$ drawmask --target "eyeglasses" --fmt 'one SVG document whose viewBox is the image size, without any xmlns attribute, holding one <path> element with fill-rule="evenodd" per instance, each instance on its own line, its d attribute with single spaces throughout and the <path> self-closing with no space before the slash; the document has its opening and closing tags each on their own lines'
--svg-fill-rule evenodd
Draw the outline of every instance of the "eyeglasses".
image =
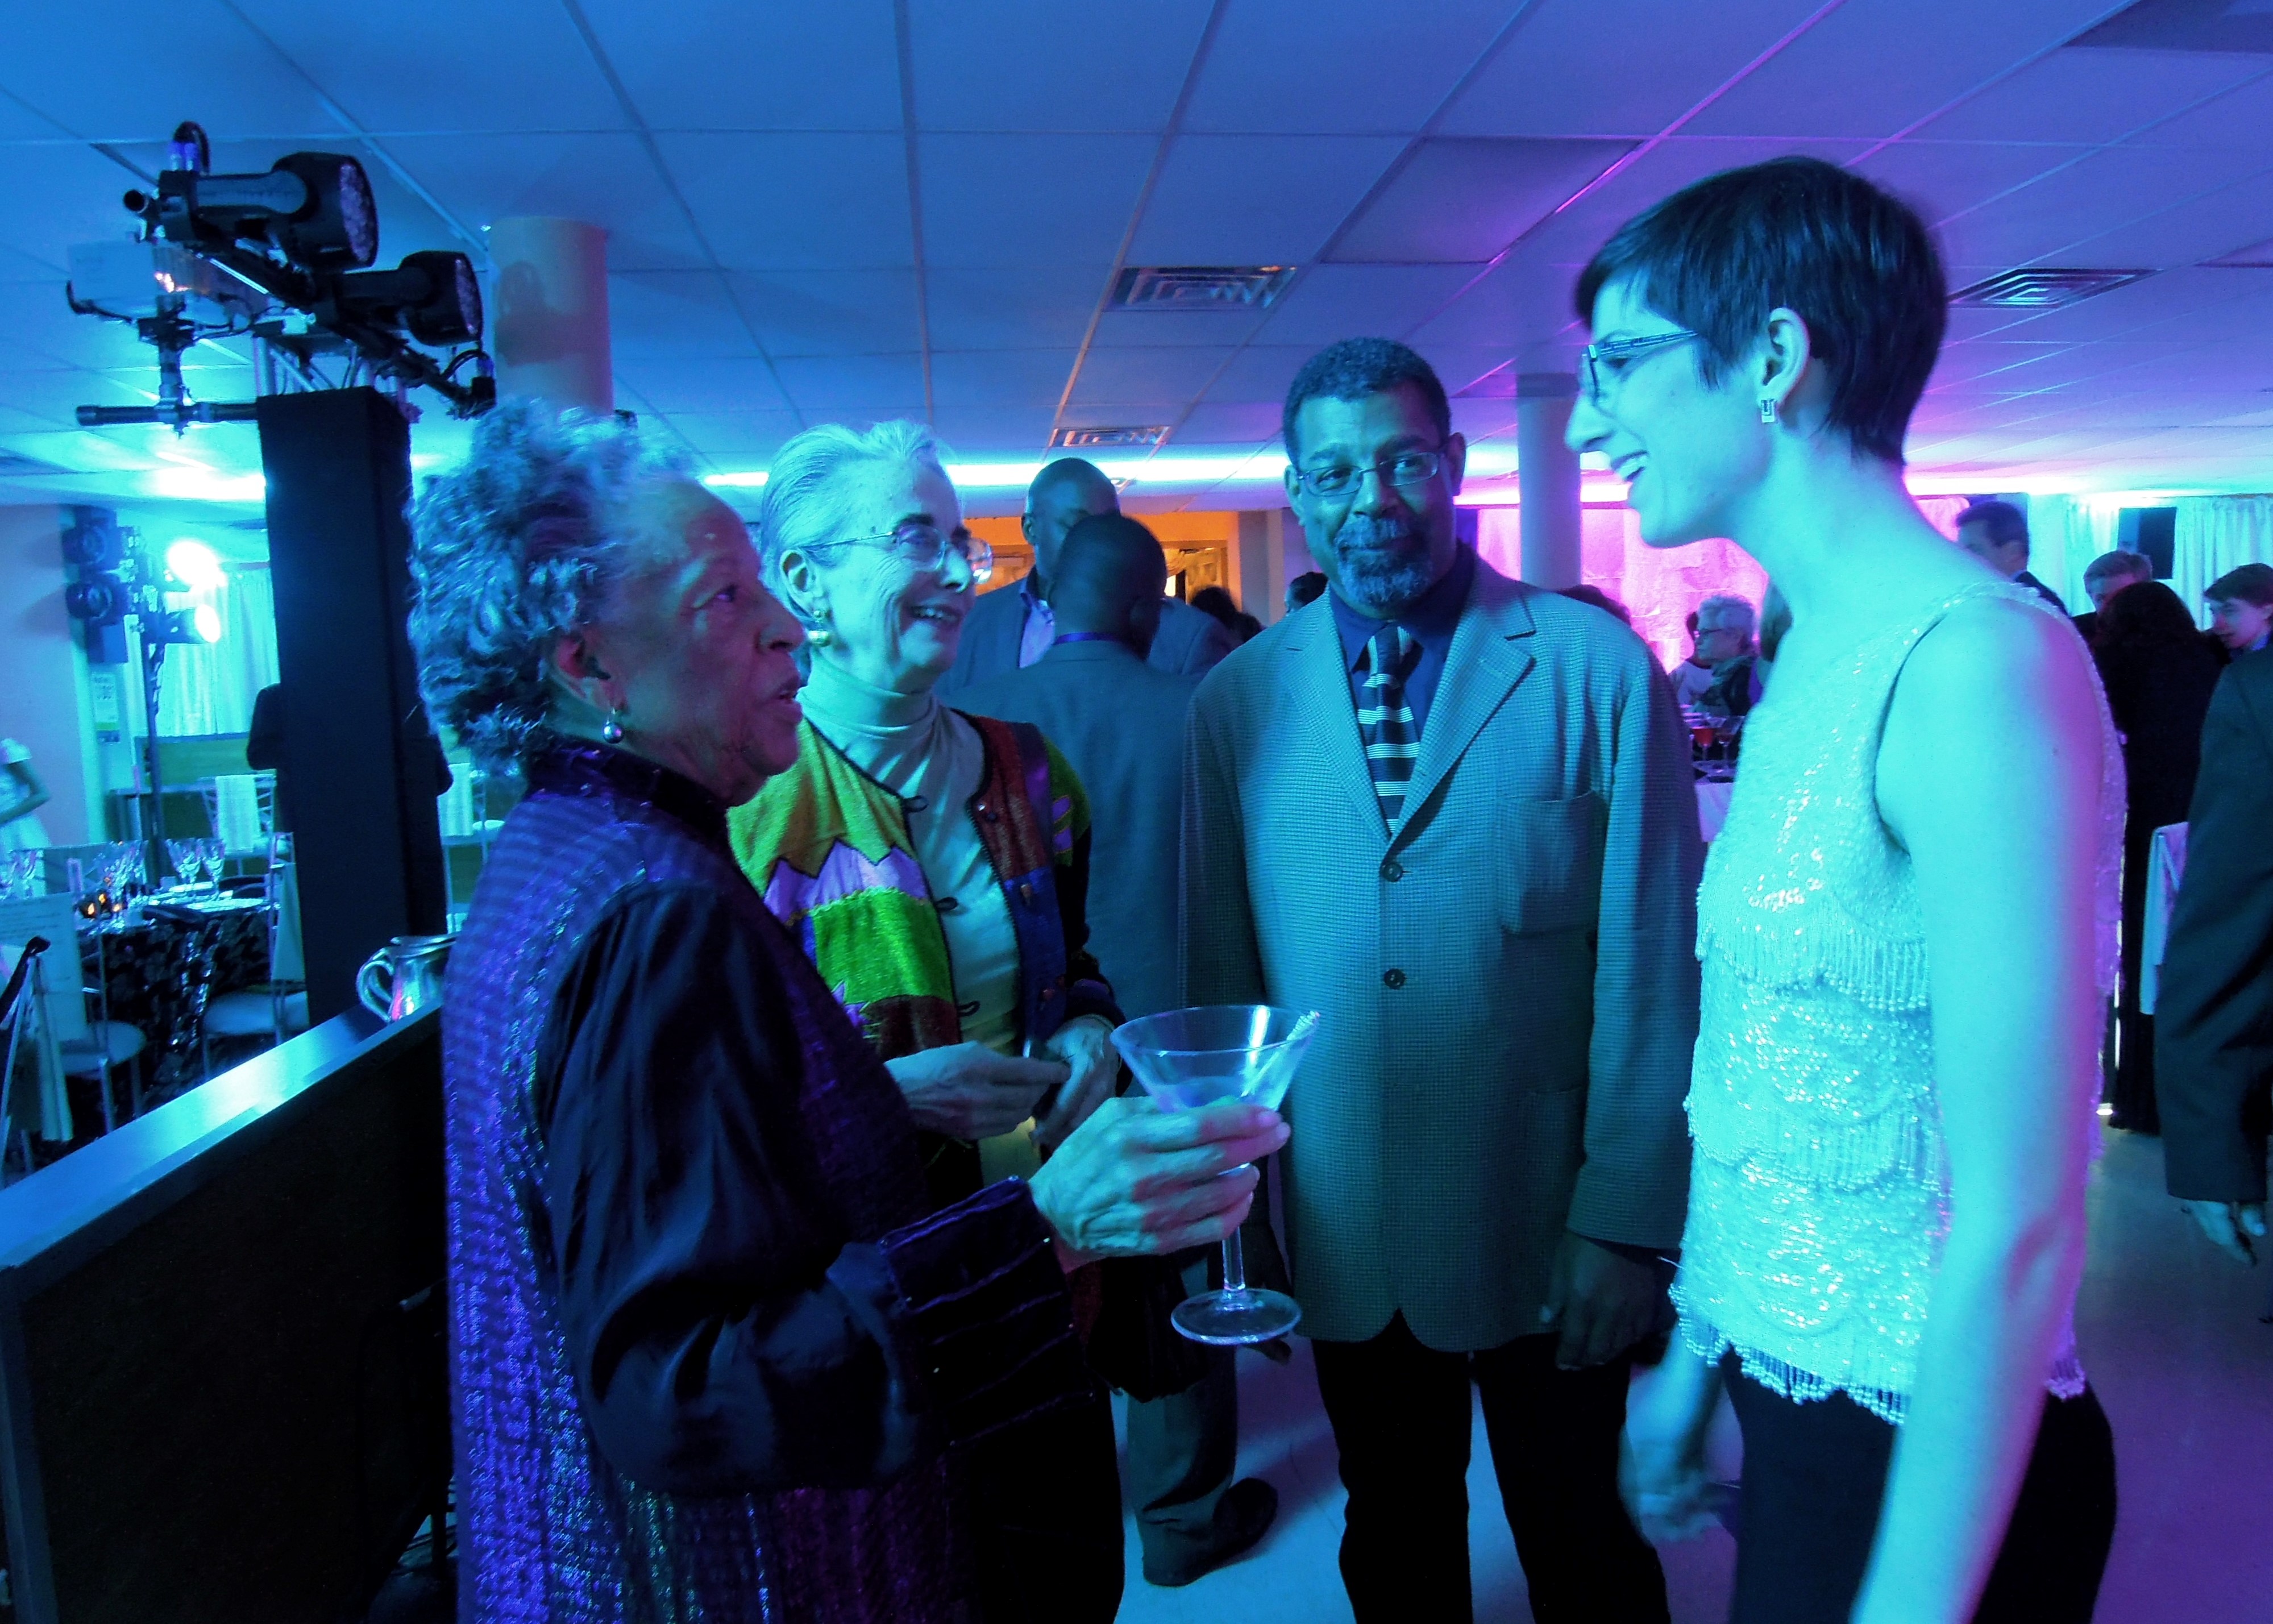
<svg viewBox="0 0 2273 1624">
<path fill-rule="evenodd" d="M 815 547 L 862 545 L 880 546 L 919 569 L 943 570 L 951 556 L 959 557 L 969 569 L 974 586 L 991 579 L 995 558 L 990 545 L 963 529 L 949 533 L 928 523 L 909 523 L 889 531 L 806 545 Z"/>
<path fill-rule="evenodd" d="M 1407 488 L 1424 484 L 1437 474 L 1444 462 L 1442 451 L 1410 451 L 1363 468 L 1339 466 L 1296 470 L 1296 482 L 1316 497 L 1330 500 L 1353 498 L 1369 473 L 1376 474 L 1386 484 Z"/>
<path fill-rule="evenodd" d="M 1635 357 L 1700 336 L 1687 329 L 1588 344 L 1579 355 L 1585 368 L 1587 394 L 1589 402 L 1598 408 L 1603 406 L 1607 396 L 1622 384 Z"/>
</svg>

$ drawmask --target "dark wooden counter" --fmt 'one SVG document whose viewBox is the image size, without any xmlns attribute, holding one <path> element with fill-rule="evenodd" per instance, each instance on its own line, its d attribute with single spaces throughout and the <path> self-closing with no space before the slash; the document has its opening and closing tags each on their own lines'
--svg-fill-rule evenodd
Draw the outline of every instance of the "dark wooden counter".
<svg viewBox="0 0 2273 1624">
<path fill-rule="evenodd" d="M 441 1279 L 445 1258 L 439 1010 L 386 1027 L 356 1009 L 247 1062 L 0 1193 L 0 1474 L 16 1619 L 29 1624 L 334 1623 L 360 1613 L 448 1476 Z"/>
</svg>

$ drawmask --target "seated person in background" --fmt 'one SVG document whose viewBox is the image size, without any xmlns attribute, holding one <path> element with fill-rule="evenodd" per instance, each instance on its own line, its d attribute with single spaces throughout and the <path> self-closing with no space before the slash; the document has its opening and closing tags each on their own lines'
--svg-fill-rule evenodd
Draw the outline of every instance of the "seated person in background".
<svg viewBox="0 0 2273 1624">
<path fill-rule="evenodd" d="M 1677 702 L 1685 708 L 1704 709 L 1707 693 L 1714 688 L 1722 666 L 1744 659 L 1743 681 L 1735 685 L 1743 695 L 1743 710 L 1747 711 L 1757 693 L 1752 683 L 1757 613 L 1750 601 L 1737 595 L 1717 594 L 1704 599 L 1690 620 L 1693 652 L 1672 674 Z M 1723 702 L 1720 714 L 1742 714 Z"/>
<path fill-rule="evenodd" d="M 1317 600 L 1324 594 L 1327 587 L 1326 578 L 1322 572 L 1312 570 L 1299 575 L 1287 583 L 1285 595 L 1285 606 L 1287 613 L 1291 613 L 1295 610 Z"/>
<path fill-rule="evenodd" d="M 2029 572 L 2030 538 L 2025 515 L 2015 504 L 1991 499 L 1973 503 L 1958 515 L 1956 543 L 2012 583 L 2031 589 L 2065 615 L 2068 608 L 2060 596 Z"/>
<path fill-rule="evenodd" d="M 2074 617 L 2075 626 L 2088 643 L 2096 641 L 2099 618 L 2112 598 L 2129 586 L 2153 579 L 2153 562 L 2142 553 L 2120 550 L 2101 554 L 2087 567 L 2084 578 L 2086 590 L 2094 605 L 2093 610 Z"/>
<path fill-rule="evenodd" d="M 2254 562 L 2237 567 L 2211 583 L 2203 594 L 2212 615 L 2212 634 L 2233 657 L 2265 649 L 2273 638 L 2273 566 Z"/>
<path fill-rule="evenodd" d="M 1092 944 L 1123 1013 L 1132 1019 L 1177 1008 L 1177 912 L 1182 768 L 1187 715 L 1199 676 L 1151 669 L 1144 658 L 1160 620 L 1167 565 L 1158 540 L 1136 519 L 1112 514 L 1084 518 L 1066 538 L 1052 593 L 1058 639 L 1039 664 L 989 678 L 957 694 L 957 707 L 975 714 L 1034 725 L 1063 753 L 1090 797 L 1093 821 L 1088 912 Z M 1144 1575 L 1154 1584 L 1182 1585 L 1255 1545 L 1275 1515 L 1276 1491 L 1258 1478 L 1234 1484 L 1238 1429 L 1237 1380 L 1230 1350 L 1211 1349 L 1201 1362 L 1205 1372 L 1182 1391 L 1130 1400 L 1128 1411 L 1128 1493 L 1136 1513 Z M 1209 1252 L 1182 1259 L 1187 1291 L 1207 1290 Z"/>
</svg>

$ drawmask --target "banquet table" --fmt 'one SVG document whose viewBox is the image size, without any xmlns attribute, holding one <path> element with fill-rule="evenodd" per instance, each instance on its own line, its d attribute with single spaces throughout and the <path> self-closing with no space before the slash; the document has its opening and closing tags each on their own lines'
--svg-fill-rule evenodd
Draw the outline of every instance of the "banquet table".
<svg viewBox="0 0 2273 1624">
<path fill-rule="evenodd" d="M 1700 831 L 1705 841 L 1708 845 L 1716 838 L 1727 818 L 1733 789 L 1733 779 L 1699 778 L 1695 784 Z"/>
<path fill-rule="evenodd" d="M 2157 997 L 2161 964 L 2164 957 L 2170 925 L 2186 863 L 2187 824 L 2181 823 L 2156 829 L 2151 838 L 2141 941 L 2139 1004 L 2141 1014 L 2153 1015 Z"/>
<path fill-rule="evenodd" d="M 129 1023 L 141 1030 L 153 1052 L 184 1049 L 197 1039 L 199 1017 L 207 998 L 269 980 L 269 909 L 259 901 L 220 897 L 173 905 L 195 919 L 163 913 L 115 916 L 88 928 L 82 940 L 82 957 L 91 968 L 98 964 L 109 1019 Z"/>
</svg>

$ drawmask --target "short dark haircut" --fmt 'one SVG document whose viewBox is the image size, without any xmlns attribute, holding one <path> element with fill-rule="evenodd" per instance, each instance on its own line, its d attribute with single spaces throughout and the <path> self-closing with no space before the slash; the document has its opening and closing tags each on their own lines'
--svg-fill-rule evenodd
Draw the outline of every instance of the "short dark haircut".
<svg viewBox="0 0 2273 1624">
<path fill-rule="evenodd" d="M 2262 562 L 2252 562 L 2240 565 L 2213 581 L 2204 590 L 2205 599 L 2219 601 L 2242 600 L 2261 608 L 2273 608 L 2273 567 Z"/>
<path fill-rule="evenodd" d="M 1445 389 L 1431 365 L 1414 350 L 1396 341 L 1379 337 L 1343 340 L 1317 353 L 1303 365 L 1288 390 L 1282 415 L 1282 435 L 1289 460 L 1299 460 L 1295 420 L 1302 406 L 1314 397 L 1354 402 L 1403 385 L 1419 392 L 1434 424 L 1440 444 L 1451 435 L 1451 415 Z"/>
<path fill-rule="evenodd" d="M 2143 581 L 2153 579 L 2154 561 L 2145 554 L 2129 550 L 2116 550 L 2098 555 L 2089 563 L 2084 573 L 2086 583 L 2117 576 Z"/>
<path fill-rule="evenodd" d="M 1794 156 L 1714 175 L 1676 193 L 1630 222 L 1594 256 L 1578 280 L 1575 303 L 1579 320 L 1591 322 L 1598 296 L 1611 281 L 1631 279 L 1646 305 L 1700 336 L 1697 363 L 1703 381 L 1714 386 L 1751 351 L 1774 308 L 1788 307 L 1804 319 L 1813 356 L 1831 379 L 1827 421 L 1859 450 L 1899 465 L 1908 424 L 1934 365 L 1947 324 L 1947 285 L 1939 253 L 1923 221 L 1909 207 L 1867 181 L 1819 159 Z"/>
<path fill-rule="evenodd" d="M 1954 528 L 1959 530 L 1974 525 L 1982 526 L 1992 542 L 2001 545 L 2014 543 L 2027 544 L 2031 540 L 2026 517 L 2019 508 L 2009 502 L 1993 499 L 1973 502 L 1956 515 Z"/>
<path fill-rule="evenodd" d="M 1289 609 L 1308 605 L 1324 595 L 1328 588 L 1327 577 L 1322 572 L 1312 570 L 1298 575 L 1288 583 L 1286 594 Z"/>
</svg>

